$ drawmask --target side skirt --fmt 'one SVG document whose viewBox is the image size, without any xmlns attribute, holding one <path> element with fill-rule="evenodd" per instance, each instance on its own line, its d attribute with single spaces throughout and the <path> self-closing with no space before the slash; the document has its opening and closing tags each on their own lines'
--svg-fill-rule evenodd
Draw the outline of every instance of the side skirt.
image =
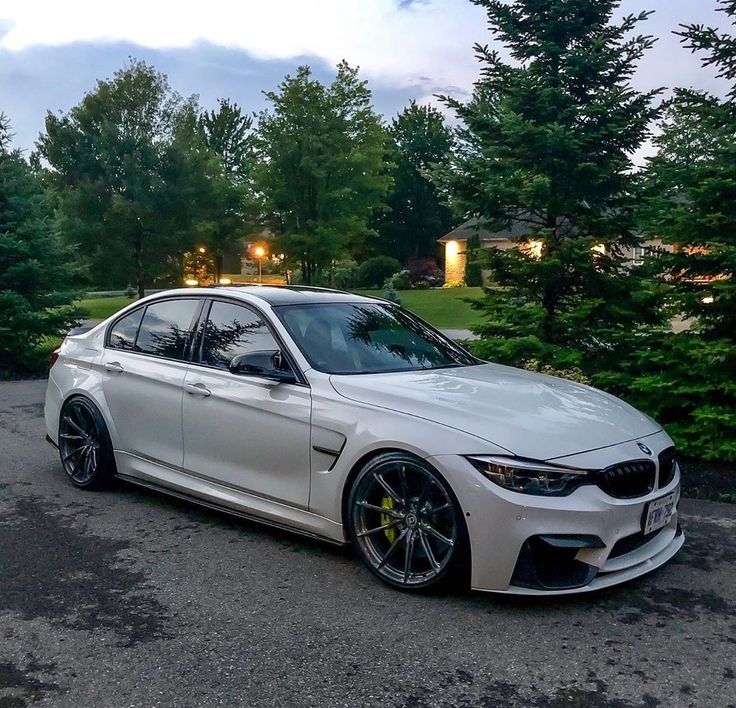
<svg viewBox="0 0 736 708">
<path fill-rule="evenodd" d="M 338 547 L 344 547 L 350 544 L 288 525 L 280 523 L 209 501 L 204 500 L 196 496 L 172 489 L 141 478 L 125 474 L 117 473 L 116 478 L 141 487 L 145 488 L 219 512 L 274 528 L 331 544 Z"/>
</svg>

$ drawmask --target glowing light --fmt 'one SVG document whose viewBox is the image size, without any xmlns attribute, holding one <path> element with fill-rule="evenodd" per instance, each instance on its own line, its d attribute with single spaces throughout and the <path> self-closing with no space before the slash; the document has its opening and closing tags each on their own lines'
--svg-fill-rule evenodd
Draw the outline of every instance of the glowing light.
<svg viewBox="0 0 736 708">
<path fill-rule="evenodd" d="M 184 281 L 186 286 L 193 287 L 198 285 L 199 283 L 197 279 L 191 278 L 189 278 Z"/>
<path fill-rule="evenodd" d="M 200 254 L 202 254 L 206 253 L 206 248 L 203 246 L 197 249 Z"/>
<path fill-rule="evenodd" d="M 464 241 L 462 248 L 460 242 L 452 240 L 445 243 L 445 279 L 446 283 L 463 283 L 465 275 L 465 266 L 466 258 L 464 250 Z"/>
<path fill-rule="evenodd" d="M 539 240 L 530 240 L 527 245 L 527 253 L 530 258 L 537 260 L 541 259 L 543 248 L 543 241 Z"/>
<path fill-rule="evenodd" d="M 707 304 L 711 304 L 715 301 L 713 296 L 704 296 L 701 300 L 702 303 Z"/>
<path fill-rule="evenodd" d="M 224 285 L 230 285 L 232 282 L 230 278 L 220 278 L 219 280 L 219 284 Z"/>
<path fill-rule="evenodd" d="M 258 258 L 262 258 L 265 256 L 266 252 L 264 247 L 262 246 L 256 246 L 253 251 L 255 256 Z"/>
</svg>

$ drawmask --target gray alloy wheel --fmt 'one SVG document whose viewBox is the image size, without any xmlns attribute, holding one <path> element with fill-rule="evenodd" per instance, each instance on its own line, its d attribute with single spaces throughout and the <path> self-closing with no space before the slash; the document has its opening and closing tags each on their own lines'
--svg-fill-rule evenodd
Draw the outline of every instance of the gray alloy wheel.
<svg viewBox="0 0 736 708">
<path fill-rule="evenodd" d="M 62 409 L 59 422 L 59 450 L 62 466 L 73 484 L 81 488 L 98 488 L 110 479 L 115 470 L 112 447 L 107 428 L 97 408 L 86 398 L 78 396 L 72 398 L 65 403 Z"/>
<path fill-rule="evenodd" d="M 355 480 L 349 499 L 348 520 L 351 537 L 363 561 L 382 580 L 396 587 L 408 590 L 429 588 L 451 578 L 456 580 L 464 576 L 467 542 L 467 533 L 459 506 L 447 484 L 431 466 L 412 455 L 397 452 L 383 454 L 369 461 Z"/>
</svg>

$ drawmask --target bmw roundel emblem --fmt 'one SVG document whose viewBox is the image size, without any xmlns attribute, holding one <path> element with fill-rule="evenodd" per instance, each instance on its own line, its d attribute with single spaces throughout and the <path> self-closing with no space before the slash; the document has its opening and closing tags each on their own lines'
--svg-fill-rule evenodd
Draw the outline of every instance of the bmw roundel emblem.
<svg viewBox="0 0 736 708">
<path fill-rule="evenodd" d="M 649 455 L 653 454 L 650 448 L 644 444 L 640 442 L 636 442 L 641 451 L 648 455 Z"/>
</svg>

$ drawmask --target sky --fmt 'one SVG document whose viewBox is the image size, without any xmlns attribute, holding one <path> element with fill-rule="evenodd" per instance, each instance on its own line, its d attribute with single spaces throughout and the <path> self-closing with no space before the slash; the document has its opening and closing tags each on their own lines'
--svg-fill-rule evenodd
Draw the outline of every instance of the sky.
<svg viewBox="0 0 736 708">
<path fill-rule="evenodd" d="M 479 72 L 472 48 L 475 42 L 494 45 L 482 9 L 467 0 L 211 0 L 196 2 L 189 0 L 0 0 L 0 109 L 10 117 L 17 146 L 30 151 L 42 128 L 46 112 L 68 112 L 98 80 L 108 78 L 131 57 L 146 60 L 168 75 L 172 87 L 184 96 L 198 93 L 202 106 L 212 108 L 220 97 L 232 98 L 247 111 L 258 111 L 267 105 L 261 91 L 274 89 L 283 77 L 301 64 L 310 64 L 317 77 L 328 82 L 341 58 L 358 67 L 373 91 L 375 108 L 389 119 L 412 99 L 437 104 L 436 93 L 467 96 Z M 642 61 L 635 80 L 636 88 L 691 86 L 725 94 L 725 86 L 714 78 L 712 69 L 702 69 L 699 58 L 686 51 L 672 33 L 681 22 L 724 26 L 724 14 L 716 11 L 716 0 L 622 0 L 619 15 L 655 10 L 641 30 L 660 39 Z"/>
</svg>

